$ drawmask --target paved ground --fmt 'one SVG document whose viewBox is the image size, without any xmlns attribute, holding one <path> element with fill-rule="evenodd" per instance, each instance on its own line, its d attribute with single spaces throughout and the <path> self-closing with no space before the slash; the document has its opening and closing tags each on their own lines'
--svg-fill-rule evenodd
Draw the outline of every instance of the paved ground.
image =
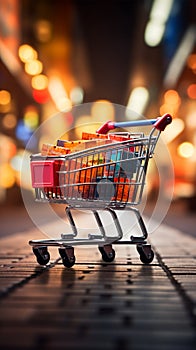
<svg viewBox="0 0 196 350">
<path fill-rule="evenodd" d="M 162 225 L 149 238 L 155 252 L 155 259 L 151 265 L 143 265 L 140 261 L 135 246 L 115 246 L 116 252 L 116 258 L 114 263 L 107 264 L 102 262 L 97 247 L 90 248 L 77 247 L 75 252 L 77 261 L 73 268 L 67 269 L 63 266 L 56 248 L 50 248 L 51 258 L 50 266 L 42 267 L 37 264 L 28 243 L 30 239 L 41 238 L 41 234 L 36 228 L 30 227 L 9 236 L 4 236 L 0 240 L 0 346 L 2 350 L 29 349 L 34 349 L 103 350 L 192 350 L 196 348 L 196 259 L 195 238 L 170 227 Z"/>
<path fill-rule="evenodd" d="M 186 235 L 190 235 L 196 238 L 196 198 L 191 206 L 191 202 L 186 200 L 181 200 L 173 202 L 170 206 L 168 212 L 164 212 L 165 216 L 163 216 L 163 223 L 172 227 L 178 229 Z M 0 206 L 0 237 L 4 237 L 12 234 L 16 232 L 24 232 L 35 227 L 32 221 L 27 212 L 26 208 L 22 205 Z M 35 204 L 31 204 L 31 210 L 37 214 L 41 213 L 42 219 L 42 224 L 51 220 L 46 214 L 46 220 L 44 212 L 45 205 L 41 203 L 35 203 L 33 197 L 30 202 Z M 154 207 L 154 202 L 149 202 L 145 209 L 145 215 L 151 217 Z M 58 214 L 65 211 L 63 207 L 58 205 L 56 207 Z M 161 218 L 161 213 L 157 212 L 157 216 Z M 161 212 L 162 208 L 161 206 L 158 210 Z"/>
</svg>

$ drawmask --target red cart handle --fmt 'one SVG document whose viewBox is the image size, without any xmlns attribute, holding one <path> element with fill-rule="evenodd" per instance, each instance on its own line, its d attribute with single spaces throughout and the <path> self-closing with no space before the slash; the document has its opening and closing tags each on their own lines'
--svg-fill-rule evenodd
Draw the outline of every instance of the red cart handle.
<svg viewBox="0 0 196 350">
<path fill-rule="evenodd" d="M 99 134 L 105 134 L 109 131 L 113 129 L 121 127 L 122 128 L 126 127 L 145 126 L 153 125 L 156 129 L 163 132 L 167 125 L 168 125 L 172 122 L 172 118 L 170 114 L 167 113 L 162 116 L 162 117 L 155 119 L 139 120 L 135 121 L 119 122 L 108 121 L 101 126 L 96 132 Z"/>
<path fill-rule="evenodd" d="M 165 131 L 164 130 L 168 124 L 169 125 L 172 121 L 172 118 L 170 114 L 167 113 L 162 116 L 163 117 L 157 118 L 157 120 L 154 125 L 155 128 L 161 131 Z"/>
</svg>

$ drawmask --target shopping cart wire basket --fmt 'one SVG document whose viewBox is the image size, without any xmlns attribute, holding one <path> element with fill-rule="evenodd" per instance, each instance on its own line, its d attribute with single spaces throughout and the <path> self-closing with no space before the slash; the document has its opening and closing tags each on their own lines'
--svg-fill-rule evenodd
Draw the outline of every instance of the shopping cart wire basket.
<svg viewBox="0 0 196 350">
<path fill-rule="evenodd" d="M 75 265 L 74 245 L 97 245 L 104 261 L 112 262 L 116 256 L 112 244 L 135 244 L 142 262 L 148 264 L 153 261 L 154 255 L 151 245 L 147 243 L 148 232 L 137 206 L 141 201 L 144 188 L 149 159 L 153 157 L 155 147 L 161 133 L 172 120 L 168 113 L 159 118 L 124 122 L 107 122 L 96 131 L 97 135 L 108 133 L 108 138 L 106 142 L 96 144 L 96 146 L 70 153 L 57 156 L 45 156 L 37 154 L 31 156 L 31 169 L 32 185 L 35 190 L 36 201 L 62 204 L 66 206 L 65 211 L 70 224 L 71 234 L 61 234 L 60 239 L 52 239 L 32 240 L 28 243 L 33 247 L 33 251 L 40 265 L 46 265 L 50 262 L 49 246 L 57 246 L 64 266 L 69 267 Z M 92 211 L 99 229 L 99 234 L 89 234 L 87 238 L 80 238 L 73 214 L 74 209 Z M 129 241 L 123 239 L 123 231 L 116 211 L 124 209 L 131 211 L 135 214 L 141 231 L 141 236 L 131 236 Z M 100 210 L 105 210 L 110 213 L 116 229 L 116 235 L 111 237 L 107 233 L 100 215 Z M 141 132 L 133 133 L 116 132 L 107 132 L 117 128 L 141 126 L 153 125 L 148 135 Z"/>
</svg>

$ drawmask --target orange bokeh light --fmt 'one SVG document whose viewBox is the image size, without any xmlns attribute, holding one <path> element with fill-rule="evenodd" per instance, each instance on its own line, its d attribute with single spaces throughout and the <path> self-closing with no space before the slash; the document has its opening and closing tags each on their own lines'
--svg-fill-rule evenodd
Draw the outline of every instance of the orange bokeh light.
<svg viewBox="0 0 196 350">
<path fill-rule="evenodd" d="M 166 91 L 164 95 L 164 99 L 166 104 L 178 104 L 179 106 L 180 102 L 180 98 L 178 92 L 174 90 L 169 90 L 167 91 Z"/>
<path fill-rule="evenodd" d="M 187 63 L 188 67 L 194 71 L 196 70 L 196 54 L 191 54 L 188 58 Z"/>
<path fill-rule="evenodd" d="M 189 85 L 187 89 L 187 93 L 188 97 L 192 99 L 196 99 L 196 84 L 193 84 Z"/>
</svg>

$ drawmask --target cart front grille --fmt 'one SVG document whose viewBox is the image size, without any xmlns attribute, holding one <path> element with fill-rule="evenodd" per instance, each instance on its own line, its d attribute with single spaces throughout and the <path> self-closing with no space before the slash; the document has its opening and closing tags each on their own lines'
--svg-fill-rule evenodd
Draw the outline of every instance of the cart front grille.
<svg viewBox="0 0 196 350">
<path fill-rule="evenodd" d="M 31 166 L 32 184 L 35 189 L 36 200 L 72 204 L 79 207 L 102 206 L 107 205 L 114 206 L 122 206 L 126 204 L 137 204 L 140 202 L 144 186 L 148 162 L 148 159 L 152 157 L 156 141 L 156 137 L 151 138 L 150 143 L 148 138 L 143 138 L 132 141 L 118 142 L 88 150 L 78 152 L 60 157 L 44 157 L 40 155 L 33 155 L 31 158 Z"/>
</svg>

